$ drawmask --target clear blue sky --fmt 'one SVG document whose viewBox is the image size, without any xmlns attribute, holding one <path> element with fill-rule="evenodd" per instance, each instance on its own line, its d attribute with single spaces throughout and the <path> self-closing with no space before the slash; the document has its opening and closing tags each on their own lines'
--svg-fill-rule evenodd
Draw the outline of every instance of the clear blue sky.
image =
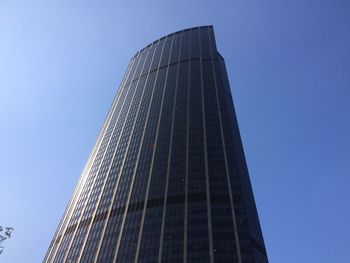
<svg viewBox="0 0 350 263">
<path fill-rule="evenodd" d="M 213 24 L 219 50 L 225 58 L 254 191 L 269 258 L 271 263 L 341 263 L 350 262 L 350 42 L 350 0 L 244 0 L 210 1 L 206 0 L 156 1 L 89 1 L 37 0 L 29 1 L 1 0 L 0 8 L 0 225 L 14 227 L 13 237 L 5 243 L 4 253 L 0 257 L 0 262 L 41 262 L 95 140 L 129 60 L 135 52 L 163 35 L 192 26 Z"/>
</svg>

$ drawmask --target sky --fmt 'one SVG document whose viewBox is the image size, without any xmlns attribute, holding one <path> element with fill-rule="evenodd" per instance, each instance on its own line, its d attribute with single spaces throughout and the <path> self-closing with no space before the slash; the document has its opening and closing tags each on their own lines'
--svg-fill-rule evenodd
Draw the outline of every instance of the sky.
<svg viewBox="0 0 350 263">
<path fill-rule="evenodd" d="M 89 155 L 129 61 L 136 52 L 160 37 L 178 30 L 201 25 L 214 25 L 218 49 L 225 59 L 251 179 L 269 259 L 273 263 L 338 263 L 350 262 L 350 78 L 350 1 L 346 0 L 242 0 L 116 1 L 101 0 L 97 1 L 35 0 L 30 1 L 0 0 L 0 226 L 11 226 L 15 228 L 12 237 L 4 243 L 5 248 L 0 260 L 7 263 L 28 262 L 41 262 Z"/>
</svg>

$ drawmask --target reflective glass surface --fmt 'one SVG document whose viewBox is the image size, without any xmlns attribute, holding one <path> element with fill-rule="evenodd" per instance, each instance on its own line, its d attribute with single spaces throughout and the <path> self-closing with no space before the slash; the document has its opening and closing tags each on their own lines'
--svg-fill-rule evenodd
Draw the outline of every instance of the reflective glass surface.
<svg viewBox="0 0 350 263">
<path fill-rule="evenodd" d="M 217 50 L 212 26 L 204 26 L 179 31 L 155 41 L 137 53 L 131 60 L 105 122 L 76 189 L 47 252 L 44 262 L 167 262 L 171 263 L 180 262 L 268 262 L 240 137 L 224 61 Z"/>
</svg>

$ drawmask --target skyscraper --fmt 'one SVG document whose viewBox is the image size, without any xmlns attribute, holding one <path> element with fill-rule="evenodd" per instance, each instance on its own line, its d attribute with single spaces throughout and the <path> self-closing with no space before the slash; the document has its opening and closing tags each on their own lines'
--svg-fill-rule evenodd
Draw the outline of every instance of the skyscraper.
<svg viewBox="0 0 350 263">
<path fill-rule="evenodd" d="M 170 262 L 245 262 L 268 262 L 244 155 L 225 66 L 224 60 L 217 50 L 212 26 L 202 26 L 179 31 L 156 40 L 137 53 L 130 62 L 99 136 L 86 165 L 70 202 L 47 252 L 44 262 Z"/>
</svg>

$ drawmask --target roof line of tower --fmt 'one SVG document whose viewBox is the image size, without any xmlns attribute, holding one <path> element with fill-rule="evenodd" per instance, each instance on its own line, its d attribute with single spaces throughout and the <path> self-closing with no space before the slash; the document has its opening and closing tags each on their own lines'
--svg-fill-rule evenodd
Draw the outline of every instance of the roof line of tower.
<svg viewBox="0 0 350 263">
<path fill-rule="evenodd" d="M 145 47 L 138 51 L 131 59 L 131 60 L 138 56 L 141 53 L 146 49 L 159 41 L 163 40 L 164 39 L 173 35 L 176 35 L 182 33 L 180 32 L 185 32 L 190 30 L 194 30 L 204 28 L 213 28 L 213 25 L 206 25 L 204 26 L 199 26 L 183 29 L 166 35 L 152 42 Z"/>
</svg>

